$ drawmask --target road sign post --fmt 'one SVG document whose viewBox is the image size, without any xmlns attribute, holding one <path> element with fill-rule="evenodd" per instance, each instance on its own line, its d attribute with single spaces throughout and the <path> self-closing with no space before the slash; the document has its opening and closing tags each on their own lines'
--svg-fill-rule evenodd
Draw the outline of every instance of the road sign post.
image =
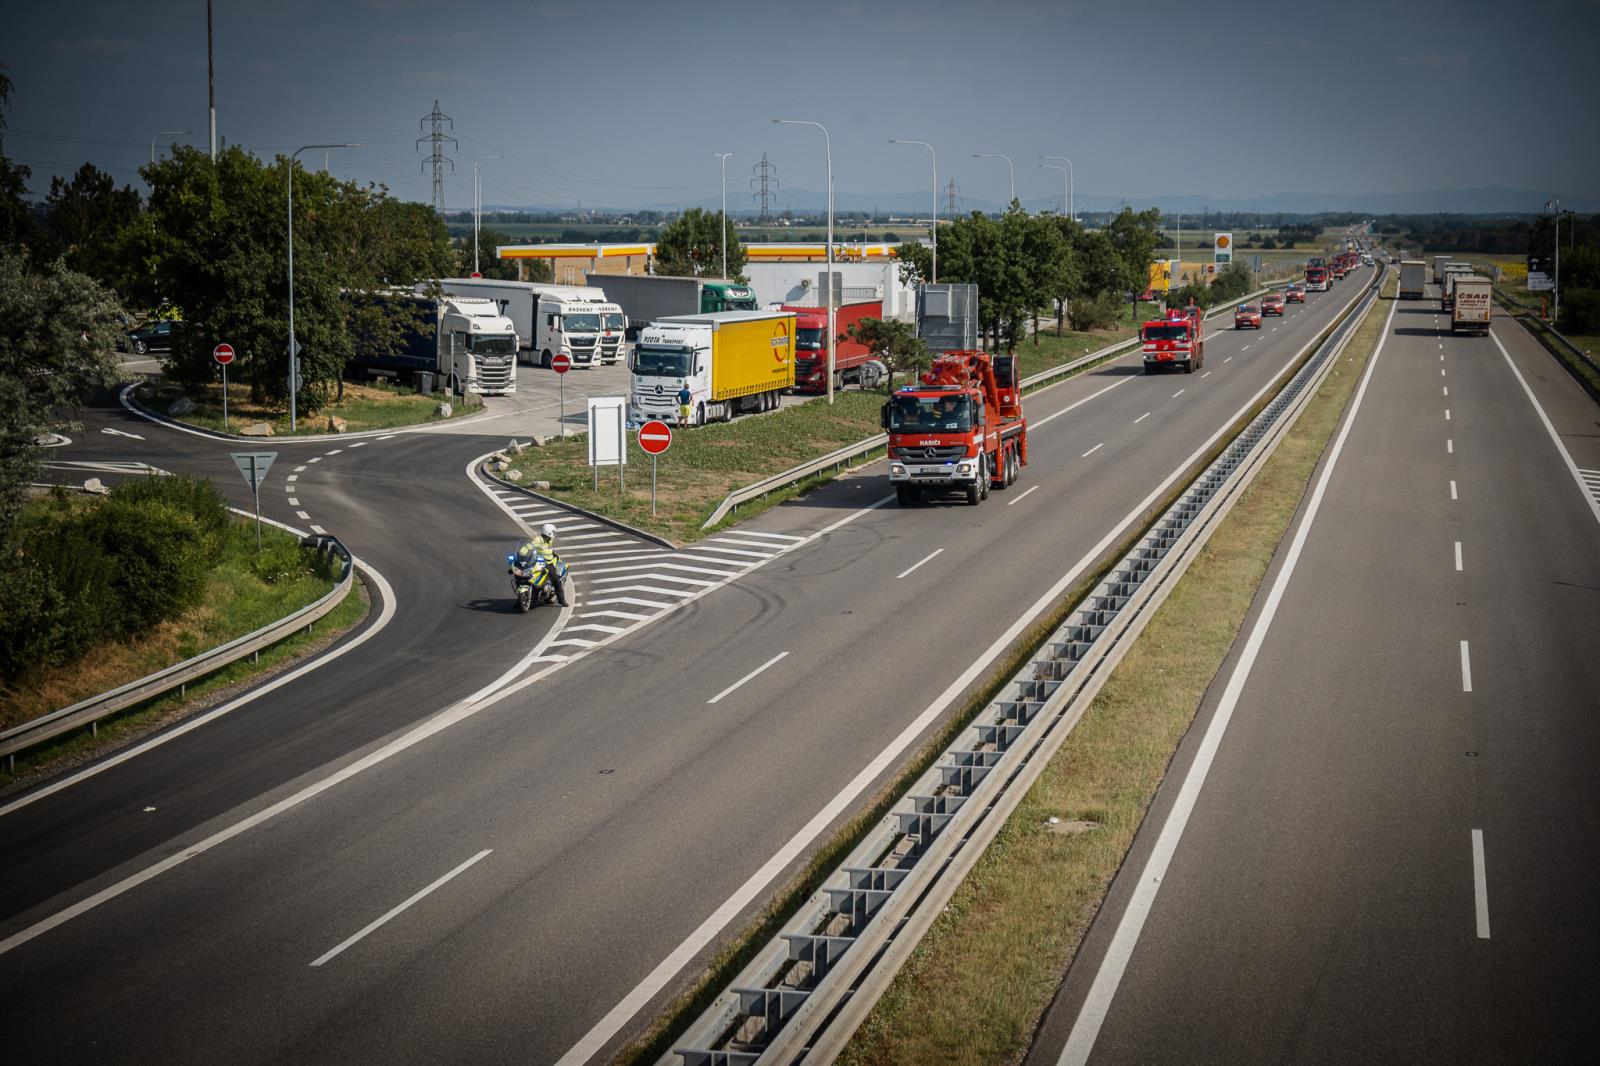
<svg viewBox="0 0 1600 1066">
<path fill-rule="evenodd" d="M 557 374 L 560 401 L 559 434 L 564 439 L 565 430 L 564 377 L 571 365 L 571 360 L 569 356 L 563 353 L 558 353 L 551 359 L 551 368 Z"/>
<path fill-rule="evenodd" d="M 616 465 L 619 470 L 619 492 L 625 491 L 625 467 L 627 460 L 626 437 L 626 414 L 627 398 L 620 397 L 589 397 L 587 401 L 588 409 L 588 460 L 594 471 L 594 489 L 598 492 L 598 470 L 601 465 Z"/>
<path fill-rule="evenodd" d="M 216 345 L 213 352 L 214 359 L 222 367 L 222 398 L 224 429 L 228 429 L 228 400 L 227 367 L 234 360 L 235 352 L 231 345 L 224 342 Z"/>
<path fill-rule="evenodd" d="M 251 453 L 231 453 L 232 459 L 251 487 L 254 498 L 258 553 L 261 547 L 261 532 L 259 494 L 259 487 L 277 456 L 278 452 L 255 452 Z"/>
<path fill-rule="evenodd" d="M 664 422 L 657 420 L 651 420 L 643 424 L 638 431 L 638 439 L 640 448 L 650 455 L 652 464 L 652 486 L 651 491 L 652 515 L 656 515 L 657 456 L 663 453 L 670 447 L 672 436 L 671 428 Z"/>
</svg>

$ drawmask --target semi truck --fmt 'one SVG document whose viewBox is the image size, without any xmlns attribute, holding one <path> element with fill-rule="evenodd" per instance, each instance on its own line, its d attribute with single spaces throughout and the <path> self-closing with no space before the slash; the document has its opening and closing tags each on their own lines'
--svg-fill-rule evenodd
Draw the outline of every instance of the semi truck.
<svg viewBox="0 0 1600 1066">
<path fill-rule="evenodd" d="M 625 318 L 620 306 L 608 301 L 604 292 L 596 287 L 465 278 L 440 280 L 440 287 L 448 295 L 494 300 L 517 329 L 519 362 L 549 367 L 554 354 L 567 354 L 575 367 L 617 363 L 624 353 Z"/>
<path fill-rule="evenodd" d="M 1492 283 L 1490 279 L 1474 275 L 1457 275 L 1451 279 L 1454 297 L 1451 313 L 1451 333 L 1488 333 L 1492 322 Z"/>
<path fill-rule="evenodd" d="M 882 319 L 882 301 L 845 303 L 836 307 L 834 313 L 835 344 L 834 361 L 836 390 L 851 382 L 867 389 L 875 388 L 887 375 L 887 368 L 874 358 L 867 345 L 847 338 L 849 328 L 867 318 Z M 827 340 L 828 316 L 826 306 L 785 305 L 779 309 L 796 314 L 796 347 L 795 392 L 800 393 L 822 393 L 827 391 Z"/>
<path fill-rule="evenodd" d="M 1453 261 L 1446 264 L 1441 282 L 1440 295 L 1440 312 L 1449 312 L 1453 305 L 1454 291 L 1453 284 L 1456 278 L 1473 275 L 1473 265 L 1465 262 Z"/>
<path fill-rule="evenodd" d="M 1027 426 L 1021 403 L 1015 356 L 975 351 L 950 351 L 936 357 L 919 382 L 897 389 L 881 409 L 881 422 L 888 435 L 889 478 L 900 506 L 912 506 L 928 492 L 961 492 L 970 506 L 980 504 L 992 488 L 1001 489 L 1014 484 L 1027 460 Z"/>
<path fill-rule="evenodd" d="M 628 321 L 628 341 L 634 341 L 645 326 L 669 317 L 717 313 L 736 310 L 756 311 L 759 306 L 753 289 L 747 285 L 718 279 L 645 275 L 614 275 L 589 272 L 584 276 L 589 285 L 601 288 L 608 300 L 618 305 Z"/>
<path fill-rule="evenodd" d="M 516 331 L 493 300 L 458 297 L 434 299 L 422 293 L 392 292 L 346 295 L 351 304 L 379 300 L 398 305 L 403 324 L 398 338 L 392 342 L 362 336 L 360 314 L 354 313 L 357 336 L 354 355 L 347 363 L 347 373 L 400 381 L 427 391 L 430 381 L 456 391 L 497 396 L 516 392 Z"/>
<path fill-rule="evenodd" d="M 1450 255 L 1434 255 L 1432 263 L 1432 280 L 1434 284 L 1442 284 L 1445 265 L 1451 261 Z"/>
<path fill-rule="evenodd" d="M 1400 264 L 1400 274 L 1397 295 L 1399 299 L 1422 299 L 1425 294 L 1427 263 L 1422 260 L 1402 260 Z"/>
<path fill-rule="evenodd" d="M 1199 308 L 1172 308 L 1161 318 L 1148 321 L 1141 327 L 1140 335 L 1145 373 L 1153 373 L 1171 368 L 1181 368 L 1186 374 L 1202 367 L 1204 338 L 1203 317 Z"/>
<path fill-rule="evenodd" d="M 631 363 L 630 421 L 639 422 L 655 419 L 672 424 L 702 425 L 711 421 L 727 421 L 740 412 L 776 410 L 782 393 L 795 385 L 795 314 L 785 311 L 730 311 L 711 314 L 668 316 L 642 329 Z"/>
</svg>

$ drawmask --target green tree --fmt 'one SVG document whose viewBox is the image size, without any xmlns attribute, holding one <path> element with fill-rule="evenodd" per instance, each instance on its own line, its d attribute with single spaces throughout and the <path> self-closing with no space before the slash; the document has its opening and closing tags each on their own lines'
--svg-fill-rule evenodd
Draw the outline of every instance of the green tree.
<svg viewBox="0 0 1600 1066">
<path fill-rule="evenodd" d="M 915 335 L 915 330 L 911 323 L 899 320 L 883 320 L 867 317 L 849 325 L 845 338 L 865 345 L 876 359 L 883 363 L 889 372 L 885 381 L 886 391 L 892 392 L 895 374 L 903 372 L 912 374 L 931 365 L 926 343 Z"/>
<path fill-rule="evenodd" d="M 119 189 L 111 175 L 85 162 L 69 181 L 54 176 L 46 197 L 44 218 L 45 246 L 50 256 L 62 256 L 70 268 L 88 275 L 128 297 L 136 283 L 138 256 L 146 242 L 140 235 L 142 202 L 139 192 L 130 185 Z"/>
<path fill-rule="evenodd" d="M 1073 247 L 1076 224 L 1065 216 L 1036 216 L 1031 221 L 1024 243 L 1024 257 L 1031 274 L 1031 287 L 1036 297 L 1034 304 L 1034 343 L 1038 343 L 1037 309 L 1048 302 L 1054 304 L 1057 315 L 1058 336 L 1062 331 L 1067 303 L 1081 289 L 1082 277 Z"/>
<path fill-rule="evenodd" d="M 1075 248 L 1082 276 L 1082 293 L 1086 295 L 1112 294 L 1118 296 L 1134 288 L 1137 278 L 1130 269 L 1127 261 L 1120 253 L 1105 229 L 1079 230 L 1076 235 Z"/>
<path fill-rule="evenodd" d="M 26 243 L 33 234 L 32 213 L 26 200 L 27 182 L 31 174 L 30 168 L 11 162 L 3 153 L 3 138 L 0 138 L 0 249 Z M 5 68 L 0 65 L 0 133 L 6 128 L 5 112 L 9 109 L 13 83 L 4 72 Z"/>
<path fill-rule="evenodd" d="M 121 334 L 122 309 L 112 293 L 87 276 L 71 270 L 58 260 L 42 271 L 34 270 L 25 252 L 0 250 L 0 543 L 7 543 L 28 483 L 35 478 L 39 457 L 36 439 L 51 425 L 54 411 L 83 397 L 91 388 L 114 379 L 117 363 L 111 352 Z"/>
<path fill-rule="evenodd" d="M 1106 227 L 1106 233 L 1126 267 L 1125 288 L 1140 291 L 1144 290 L 1150 264 L 1154 258 L 1155 250 L 1162 242 L 1160 209 L 1152 208 L 1136 213 L 1125 207 Z"/>
<path fill-rule="evenodd" d="M 699 208 L 691 208 L 663 229 L 657 242 L 656 271 L 660 274 L 678 276 L 720 276 L 722 271 L 723 240 L 726 240 L 728 277 L 743 281 L 742 270 L 747 258 L 744 247 L 737 235 L 731 220 L 724 219 L 721 212 L 712 213 Z"/>
</svg>

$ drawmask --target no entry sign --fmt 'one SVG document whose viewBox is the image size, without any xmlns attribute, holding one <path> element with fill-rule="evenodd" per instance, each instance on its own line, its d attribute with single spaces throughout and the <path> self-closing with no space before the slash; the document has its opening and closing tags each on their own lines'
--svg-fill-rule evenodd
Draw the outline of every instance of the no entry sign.
<svg viewBox="0 0 1600 1066">
<path fill-rule="evenodd" d="M 663 453 L 669 448 L 672 438 L 671 428 L 663 421 L 653 420 L 643 423 L 638 432 L 639 447 L 648 454 L 655 455 Z"/>
<path fill-rule="evenodd" d="M 551 368 L 558 374 L 565 374 L 571 368 L 571 357 L 563 353 L 559 353 L 553 356 L 551 363 Z"/>
<path fill-rule="evenodd" d="M 216 362 L 224 366 L 232 362 L 235 357 L 235 352 L 231 345 L 227 343 L 218 343 L 213 350 L 213 356 Z"/>
</svg>

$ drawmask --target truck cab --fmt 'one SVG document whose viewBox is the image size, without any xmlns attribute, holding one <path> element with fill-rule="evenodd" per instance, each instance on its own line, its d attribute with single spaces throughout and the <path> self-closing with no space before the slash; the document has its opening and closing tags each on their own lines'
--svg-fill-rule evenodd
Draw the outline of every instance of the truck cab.
<svg viewBox="0 0 1600 1066">
<path fill-rule="evenodd" d="M 755 292 L 750 286 L 727 281 L 703 281 L 700 293 L 701 299 L 700 313 L 707 314 L 729 311 L 744 310 L 754 311 L 759 309 Z"/>
<path fill-rule="evenodd" d="M 898 388 L 881 409 L 881 422 L 888 435 L 889 478 L 901 506 L 915 504 L 927 492 L 963 492 L 968 504 L 977 505 L 993 489 L 1012 485 L 1026 461 L 1027 426 L 1016 389 L 1015 358 L 976 351 L 941 354 L 919 383 Z"/>
<path fill-rule="evenodd" d="M 467 391 L 483 394 L 509 394 L 516 390 L 515 364 L 517 349 L 517 335 L 510 319 L 503 315 L 495 301 L 489 299 L 453 297 L 440 302 L 437 332 L 439 373 L 454 376 Z"/>
<path fill-rule="evenodd" d="M 1203 366 L 1203 327 L 1199 307 L 1171 309 L 1165 317 L 1146 322 L 1140 332 L 1145 373 L 1153 373 L 1170 368 L 1180 368 L 1186 373 Z"/>
</svg>

